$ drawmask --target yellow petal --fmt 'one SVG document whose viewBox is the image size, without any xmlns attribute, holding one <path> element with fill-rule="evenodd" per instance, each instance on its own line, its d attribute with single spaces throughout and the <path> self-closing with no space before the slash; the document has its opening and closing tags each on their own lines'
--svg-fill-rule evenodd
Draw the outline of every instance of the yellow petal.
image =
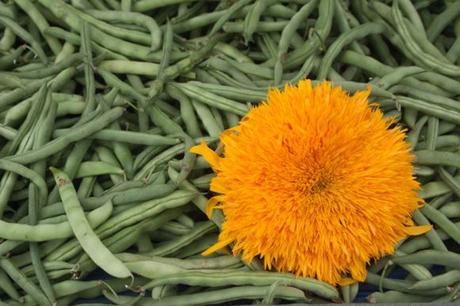
<svg viewBox="0 0 460 306">
<path fill-rule="evenodd" d="M 225 247 L 232 242 L 229 238 L 228 240 L 219 241 L 215 244 L 203 252 L 202 253 L 203 256 L 208 256 L 217 251 Z"/>
<path fill-rule="evenodd" d="M 426 225 L 416 226 L 406 227 L 405 226 L 405 230 L 408 235 L 413 236 L 424 234 L 432 229 L 433 226 L 430 224 Z"/>
<path fill-rule="evenodd" d="M 351 278 L 343 278 L 339 281 L 339 285 L 342 286 L 346 286 L 356 283 L 357 281 Z"/>
<path fill-rule="evenodd" d="M 210 219 L 212 218 L 212 213 L 214 209 L 219 209 L 218 205 L 222 200 L 223 196 L 216 196 L 211 198 L 210 198 L 207 203 L 206 212 L 207 217 Z"/>
<path fill-rule="evenodd" d="M 201 144 L 194 146 L 190 149 L 190 152 L 197 154 L 202 155 L 205 159 L 211 166 L 215 170 L 218 166 L 220 158 L 214 151 L 209 148 L 205 142 L 202 142 Z"/>
</svg>

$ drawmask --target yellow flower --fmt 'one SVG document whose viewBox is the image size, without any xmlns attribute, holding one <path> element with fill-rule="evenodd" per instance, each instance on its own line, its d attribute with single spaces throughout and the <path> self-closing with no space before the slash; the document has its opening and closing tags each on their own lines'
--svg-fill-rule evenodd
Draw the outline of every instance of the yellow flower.
<svg viewBox="0 0 460 306">
<path fill-rule="evenodd" d="M 313 88 L 310 81 L 302 81 L 296 86 L 286 86 L 282 92 L 276 89 L 269 91 L 267 101 L 251 109 L 238 125 L 222 134 L 220 140 L 224 147 L 224 153 L 222 158 L 204 144 L 193 147 L 192 152 L 203 155 L 210 163 L 216 174 L 211 183 L 210 190 L 219 194 L 210 200 L 209 207 L 222 209 L 225 219 L 217 244 L 204 253 L 209 254 L 233 243 L 233 253 L 242 255 L 243 259 L 250 261 L 258 255 L 263 259 L 265 268 L 294 273 L 301 276 L 317 278 L 334 285 L 352 280 L 363 281 L 366 276 L 366 265 L 372 260 L 394 252 L 395 244 L 409 234 L 421 234 L 431 227 L 413 227 L 410 214 L 424 202 L 417 195 L 419 185 L 413 175 L 412 163 L 413 159 L 403 131 L 391 118 L 385 118 L 377 106 L 368 104 L 369 91 L 362 91 L 350 96 L 342 89 L 325 82 Z"/>
</svg>

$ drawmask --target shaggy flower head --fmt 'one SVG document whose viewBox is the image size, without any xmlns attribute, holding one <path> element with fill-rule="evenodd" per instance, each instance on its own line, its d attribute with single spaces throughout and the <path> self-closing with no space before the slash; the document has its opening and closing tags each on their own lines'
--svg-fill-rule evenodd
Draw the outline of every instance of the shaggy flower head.
<svg viewBox="0 0 460 306">
<path fill-rule="evenodd" d="M 242 255 L 248 262 L 258 255 L 263 259 L 265 268 L 294 273 L 301 276 L 317 278 L 334 285 L 354 280 L 363 281 L 366 276 L 366 264 L 373 260 L 394 252 L 395 244 L 409 234 L 420 234 L 430 227 L 414 227 L 411 221 L 411 213 L 424 202 L 417 196 L 419 185 L 413 176 L 412 156 L 401 127 L 391 127 L 395 120 L 385 117 L 375 105 L 368 105 L 369 91 L 357 92 L 351 97 L 342 89 L 325 82 L 313 88 L 310 81 L 302 81 L 296 86 L 286 86 L 282 92 L 276 89 L 269 91 L 267 101 L 249 111 L 238 126 L 223 133 L 221 139 L 225 153 L 221 158 L 204 144 L 194 147 L 191 151 L 202 155 L 208 160 L 216 173 L 209 188 L 218 195 L 211 199 L 208 208 L 222 208 L 225 219 L 218 243 L 205 252 L 209 254 L 231 244 L 233 253 Z"/>
</svg>

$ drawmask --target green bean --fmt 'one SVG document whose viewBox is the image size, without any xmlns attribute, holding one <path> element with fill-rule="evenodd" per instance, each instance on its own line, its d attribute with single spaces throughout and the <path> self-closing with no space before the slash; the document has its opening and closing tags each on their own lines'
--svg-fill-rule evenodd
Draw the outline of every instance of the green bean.
<svg viewBox="0 0 460 306">
<path fill-rule="evenodd" d="M 442 206 L 439 210 L 442 213 L 449 218 L 453 218 L 460 217 L 460 202 L 456 201 L 452 202 L 450 202 Z"/>
<path fill-rule="evenodd" d="M 410 0 L 400 0 L 400 5 L 402 10 L 409 19 L 416 29 L 422 33 L 425 34 L 425 28 L 419 14 L 418 14 L 417 10 L 414 6 Z"/>
<path fill-rule="evenodd" d="M 192 101 L 192 104 L 196 112 L 204 127 L 208 133 L 211 137 L 219 137 L 222 131 L 222 129 L 218 124 L 207 105 L 200 103 L 196 101 Z"/>
<path fill-rule="evenodd" d="M 424 165 L 434 165 L 451 166 L 455 167 L 460 168 L 460 156 L 454 153 L 449 152 L 445 152 L 425 150 L 422 150 L 415 152 L 416 159 L 416 163 Z"/>
<path fill-rule="evenodd" d="M 430 265 L 434 264 L 441 265 L 449 267 L 458 268 L 460 263 L 460 255 L 456 253 L 448 251 L 428 250 L 424 250 L 412 254 L 400 256 L 396 256 L 392 258 L 392 261 L 399 264 L 415 264 Z"/>
<path fill-rule="evenodd" d="M 104 240 L 104 244 L 114 253 L 123 252 L 135 243 L 138 239 L 139 235 L 143 232 L 149 232 L 154 231 L 170 220 L 175 218 L 179 216 L 184 210 L 183 206 L 176 208 L 170 209 L 151 219 L 146 219 L 141 222 L 134 225 L 130 227 L 124 229 L 109 238 Z M 83 270 L 90 270 L 94 268 L 94 266 L 91 260 L 90 261 L 86 254 L 79 259 L 79 263 Z"/>
<path fill-rule="evenodd" d="M 0 169 L 8 171 L 22 176 L 28 179 L 32 182 L 38 187 L 40 196 L 40 203 L 46 203 L 48 192 L 46 183 L 41 176 L 34 171 L 19 164 L 6 160 L 0 160 Z"/>
<path fill-rule="evenodd" d="M 189 176 L 193 169 L 196 161 L 196 154 L 190 152 L 191 149 L 195 144 L 194 140 L 189 136 L 183 133 L 182 138 L 184 139 L 185 151 L 184 156 L 181 162 L 180 168 L 180 172 L 177 177 L 173 180 L 176 186 L 181 184 L 181 182 L 187 178 Z"/>
<path fill-rule="evenodd" d="M 5 16 L 0 16 L 0 23 L 9 28 L 18 36 L 22 38 L 25 41 L 30 44 L 34 51 L 43 63 L 47 63 L 47 58 L 45 53 L 40 44 L 36 41 L 32 35 L 28 32 L 12 19 Z"/>
<path fill-rule="evenodd" d="M 64 269 L 70 271 L 75 268 L 75 265 L 66 262 L 56 261 L 54 262 L 44 262 L 44 266 L 49 273 L 51 271 L 62 270 Z M 32 266 L 28 266 L 26 267 L 21 269 L 21 273 L 22 271 L 26 276 L 30 276 L 34 274 L 33 268 Z"/>
<path fill-rule="evenodd" d="M 362 55 L 353 51 L 349 50 L 342 53 L 341 60 L 343 63 L 353 65 L 371 73 L 372 75 L 379 76 L 383 77 L 384 75 L 392 72 L 393 68 L 389 66 L 383 64 L 371 57 Z M 418 89 L 423 88 L 424 90 L 440 96 L 449 96 L 445 91 L 431 84 L 424 82 L 422 82 L 412 77 L 409 77 L 401 81 L 401 83 Z"/>
<path fill-rule="evenodd" d="M 403 244 L 402 245 L 399 249 L 404 252 L 409 254 L 412 253 L 416 252 L 420 250 L 430 248 L 431 244 L 429 240 L 424 236 L 421 236 L 414 238 Z M 441 230 L 437 230 L 437 232 L 440 238 L 444 240 L 448 239 L 448 236 Z"/>
<path fill-rule="evenodd" d="M 153 105 L 149 107 L 148 112 L 150 116 L 151 121 L 157 126 L 161 128 L 166 134 L 173 134 L 178 135 L 184 133 L 182 129 L 179 124 L 178 124 L 168 117 L 168 115 L 163 112 L 160 108 L 155 105 Z"/>
<path fill-rule="evenodd" d="M 428 218 L 442 229 L 454 240 L 458 243 L 460 243 L 460 229 L 456 227 L 456 225 L 452 222 L 445 216 L 437 210 L 427 205 L 420 209 L 423 213 Z"/>
<path fill-rule="evenodd" d="M 130 74 L 152 76 L 156 76 L 158 72 L 159 64 L 144 62 L 137 61 L 119 60 L 106 60 L 99 64 L 98 68 L 109 72 L 116 73 Z"/>
<path fill-rule="evenodd" d="M 191 182 L 193 185 L 200 189 L 208 189 L 212 178 L 216 175 L 212 174 L 207 174 L 200 177 L 193 179 Z"/>
<path fill-rule="evenodd" d="M 207 212 L 207 204 L 208 200 L 205 196 L 199 195 L 197 195 L 192 201 L 202 212 L 206 214 Z M 221 211 L 215 211 L 210 218 L 219 228 L 221 227 L 224 220 L 224 219 L 223 215 Z M 195 186 L 194 186 L 186 180 L 182 181 L 181 186 L 187 190 L 198 192 L 198 191 Z M 168 173 L 173 180 L 178 175 L 177 171 L 176 171 L 170 167 L 168 170 Z"/>
<path fill-rule="evenodd" d="M 40 305 L 50 305 L 50 302 L 40 289 L 36 285 L 29 281 L 25 275 L 13 265 L 9 259 L 5 258 L 0 258 L 0 267 L 15 281 L 17 285 L 21 288 L 27 293 L 31 295 L 36 302 Z"/>
<path fill-rule="evenodd" d="M 457 123 L 457 125 L 460 121 L 460 112 L 454 111 L 455 110 L 450 110 L 440 106 L 431 104 L 427 102 L 420 100 L 410 98 L 406 97 L 398 96 L 396 98 L 396 103 L 398 103 L 405 107 L 412 108 L 429 115 L 443 119 L 450 122 Z"/>
<path fill-rule="evenodd" d="M 78 141 L 91 135 L 102 129 L 113 121 L 120 117 L 123 113 L 123 109 L 119 107 L 116 107 L 104 113 L 99 117 L 92 121 L 84 124 L 77 129 L 73 129 L 63 136 L 57 138 L 38 149 L 15 155 L 16 156 L 7 157 L 8 160 L 19 163 L 26 164 L 40 160 L 56 153 L 67 147 L 70 143 Z"/>
<path fill-rule="evenodd" d="M 96 104 L 95 95 L 95 80 L 93 68 L 93 61 L 91 45 L 91 39 L 90 28 L 87 22 L 85 20 L 82 24 L 81 33 L 81 48 L 80 52 L 83 54 L 85 62 L 84 64 L 85 86 L 85 107 L 83 111 L 83 116 L 90 112 L 94 110 Z"/>
<path fill-rule="evenodd" d="M 254 85 L 253 81 L 244 73 L 234 67 L 228 62 L 222 59 L 215 57 L 210 57 L 206 62 L 206 64 L 210 67 L 220 71 L 225 72 L 224 71 L 232 76 L 235 80 L 235 81 L 240 82 L 247 84 Z"/>
<path fill-rule="evenodd" d="M 425 70 L 421 68 L 416 66 L 410 66 L 408 67 L 403 67 L 397 68 L 390 73 L 382 77 L 381 79 L 376 82 L 376 85 L 385 89 L 387 89 L 397 84 L 403 79 L 410 76 L 417 74 L 418 74 L 424 71 Z"/>
<path fill-rule="evenodd" d="M 432 103 L 444 106 L 450 109 L 460 111 L 460 107 L 457 104 L 455 100 L 445 97 L 429 93 L 425 91 L 417 90 L 414 88 L 403 85 L 397 85 L 390 88 L 390 91 L 394 93 L 405 94 L 421 100 L 428 101 L 432 102 Z"/>
<path fill-rule="evenodd" d="M 111 145 L 113 149 L 113 151 L 116 157 L 121 164 L 123 168 L 128 179 L 130 179 L 134 174 L 133 161 L 133 157 L 129 147 L 126 143 L 116 142 L 112 142 Z M 116 122 L 111 125 L 111 129 L 115 129 L 120 130 L 120 125 Z"/>
<path fill-rule="evenodd" d="M 409 288 L 416 290 L 427 290 L 434 289 L 442 287 L 447 287 L 452 285 L 460 281 L 460 270 L 454 270 L 438 275 L 428 280 L 422 280 L 417 282 Z"/>
<path fill-rule="evenodd" d="M 375 274 L 371 272 L 368 272 L 365 282 L 377 286 L 379 285 L 379 282 L 382 282 L 384 288 L 392 290 L 400 291 L 401 292 L 415 294 L 423 296 L 431 296 L 429 297 L 445 294 L 447 291 L 447 287 L 443 288 L 439 288 L 432 290 L 418 290 L 410 288 L 415 282 L 404 280 L 385 278 L 382 279 L 380 275 Z"/>
<path fill-rule="evenodd" d="M 434 181 L 432 182 L 426 183 L 419 192 L 419 196 L 424 199 L 425 199 L 437 196 L 443 195 L 451 191 L 451 188 L 444 183 L 445 182 Z M 456 181 L 460 182 L 460 175 L 458 175 L 454 177 Z"/>
<path fill-rule="evenodd" d="M 174 32 L 178 34 L 191 31 L 197 29 L 198 29 L 213 23 L 214 22 L 224 15 L 226 11 L 222 10 L 196 16 L 192 18 L 188 18 L 187 20 L 181 20 L 178 22 L 173 24 L 173 28 Z"/>
<path fill-rule="evenodd" d="M 179 143 L 178 139 L 164 136 L 152 135 L 145 133 L 127 131 L 108 129 L 103 129 L 91 135 L 89 138 L 107 141 L 112 141 L 135 144 L 142 145 L 173 145 Z M 66 129 L 62 130 L 56 130 L 53 135 L 58 138 L 63 137 L 69 133 L 73 129 Z"/>
<path fill-rule="evenodd" d="M 445 182 L 446 185 L 450 187 L 455 194 L 460 197 L 460 183 L 456 181 L 454 177 L 446 170 L 442 167 L 439 167 L 439 170 L 438 170 L 441 180 Z"/>
<path fill-rule="evenodd" d="M 228 58 L 226 60 L 229 64 L 237 69 L 242 72 L 248 75 L 253 75 L 253 76 L 265 79 L 271 79 L 273 74 L 273 70 L 269 67 L 265 67 L 251 63 L 241 63 Z"/>
<path fill-rule="evenodd" d="M 46 35 L 52 36 L 61 39 L 65 40 L 67 45 L 81 45 L 81 41 L 80 36 L 74 33 L 68 32 L 60 28 L 56 27 L 49 27 L 44 30 Z M 125 56 L 110 50 L 98 44 L 91 40 L 91 45 L 95 52 L 101 55 L 106 56 L 109 58 L 115 59 L 126 60 Z M 71 51 L 69 49 L 66 53 Z M 66 54 L 63 54 L 62 57 Z"/>
<path fill-rule="evenodd" d="M 231 58 L 240 63 L 253 63 L 253 61 L 250 56 L 247 55 L 242 52 L 233 46 L 224 42 L 219 42 L 215 45 L 214 50 L 219 52 L 226 56 L 230 57 Z"/>
<path fill-rule="evenodd" d="M 16 136 L 18 132 L 14 128 L 8 127 L 10 126 L 0 124 L 0 135 L 3 137 L 8 140 L 13 140 Z"/>
<path fill-rule="evenodd" d="M 166 85 L 166 92 L 173 98 L 179 101 L 181 108 L 181 116 L 185 124 L 187 133 L 192 137 L 196 138 L 202 136 L 195 113 L 194 113 L 192 104 L 190 100 L 186 95 L 181 92 L 176 90 L 172 87 L 170 85 Z"/>
<path fill-rule="evenodd" d="M 120 165 L 118 161 L 114 155 L 107 147 L 99 146 L 98 145 L 95 150 L 98 157 L 102 162 L 108 163 L 113 170 L 117 170 L 119 172 L 110 174 L 110 178 L 114 185 L 120 184 L 124 182 L 123 176 L 124 178 L 126 175 L 123 169 L 120 168 Z M 80 165 L 83 166 L 84 162 Z M 81 169 L 80 167 L 79 172 Z"/>
<path fill-rule="evenodd" d="M 151 37 L 151 43 L 150 47 L 152 51 L 156 50 L 160 47 L 161 43 L 161 31 L 157 24 L 155 20 L 149 16 L 143 14 L 132 12 L 106 11 L 90 10 L 86 10 L 86 12 L 97 19 L 112 22 L 132 23 L 137 25 L 142 26 L 149 30 Z"/>
<path fill-rule="evenodd" d="M 10 223 L 0 220 L 0 225 L 3 229 L 0 233 L 0 237 L 4 239 L 27 241 L 44 241 L 67 238 L 72 236 L 72 231 L 68 222 L 64 222 L 57 224 L 47 224 L 29 225 L 17 223 Z M 109 217 L 112 211 L 112 206 L 111 202 L 97 208 L 88 214 L 88 218 L 92 227 L 100 224 Z"/>
<path fill-rule="evenodd" d="M 429 205 L 434 208 L 436 209 L 442 206 L 452 199 L 453 195 L 452 193 L 448 193 L 444 195 L 436 198 L 429 202 Z"/>
<path fill-rule="evenodd" d="M 233 101 L 202 90 L 191 84 L 187 83 L 174 83 L 173 86 L 178 89 L 191 98 L 208 105 L 226 111 L 232 112 L 239 115 L 243 115 L 248 111 L 247 107 L 242 104 Z"/>
<path fill-rule="evenodd" d="M 153 0 L 139 0 L 134 3 L 132 9 L 135 11 L 141 12 L 148 11 L 166 6 L 168 6 L 185 2 L 190 2 L 195 1 L 197 0 L 163 0 L 159 1 Z"/>
<path fill-rule="evenodd" d="M 16 40 L 16 34 L 8 27 L 6 27 L 3 33 L 3 35 L 0 41 L 0 50 L 3 51 L 7 51 L 15 44 Z"/>
<path fill-rule="evenodd" d="M 435 17 L 429 26 L 427 30 L 427 36 L 430 41 L 434 41 L 447 25 L 448 26 L 460 13 L 460 4 L 455 2 L 453 4 L 448 6 L 445 11 Z"/>
<path fill-rule="evenodd" d="M 135 254 L 125 253 L 121 253 L 116 256 L 125 262 L 140 261 L 149 261 L 163 263 L 183 269 L 189 270 L 206 269 L 220 269 L 227 268 L 234 265 L 242 263 L 238 257 L 230 256 L 222 256 L 211 258 L 187 259 L 182 259 L 162 257 L 141 255 Z"/>
<path fill-rule="evenodd" d="M 435 174 L 435 170 L 429 167 L 423 166 L 415 166 L 414 169 L 415 174 L 418 176 L 431 176 Z"/>
<path fill-rule="evenodd" d="M 160 58 L 160 53 L 152 53 L 150 48 L 127 41 L 110 35 L 94 27 L 91 31 L 92 39 L 97 41 L 101 45 L 106 48 L 115 52 L 118 52 L 123 55 L 137 59 L 148 61 L 152 60 L 157 62 Z M 58 2 L 49 0 L 40 0 L 40 3 L 52 11 L 57 17 L 62 19 L 69 23 L 73 30 L 80 31 L 79 15 L 72 15 L 67 8 L 71 7 L 61 1 Z M 56 35 L 59 30 L 48 28 L 45 33 Z M 149 35 L 145 34 L 147 43 L 150 43 L 150 39 Z M 113 26 L 106 26 L 104 30 L 110 29 L 114 30 Z M 179 55 L 179 57 L 184 55 L 172 54 L 173 58 L 178 58 L 175 56 Z M 77 40 L 72 40 L 72 43 L 79 44 Z M 72 38 L 67 35 L 66 35 L 67 38 Z M 63 35 L 65 32 L 60 31 Z"/>
<path fill-rule="evenodd" d="M 34 4 L 24 0 L 15 1 L 21 9 L 28 15 L 37 26 L 41 33 L 44 34 L 43 32 L 49 25 L 48 23 Z M 44 37 L 49 46 L 53 53 L 57 55 L 61 49 L 61 45 L 59 41 L 55 38 L 44 35 Z"/>
<path fill-rule="evenodd" d="M 144 299 L 140 301 L 140 305 L 169 305 L 173 306 L 190 305 L 199 305 L 218 304 L 241 299 L 260 299 L 266 296 L 269 291 L 274 297 L 286 300 L 301 301 L 305 301 L 309 300 L 305 296 L 304 292 L 298 289 L 290 287 L 281 286 L 274 288 L 271 286 L 242 286 L 233 288 L 214 290 L 208 292 L 180 295 L 182 296 L 175 296 L 165 297 L 160 300 L 152 302 L 151 299 Z"/>
<path fill-rule="evenodd" d="M 444 303 L 453 302 L 457 301 L 459 297 L 460 285 L 460 284 L 457 283 L 455 287 L 453 287 L 451 292 L 436 299 L 430 302 L 437 303 Z"/>
<path fill-rule="evenodd" d="M 253 102 L 257 102 L 264 101 L 267 97 L 266 91 L 258 90 L 259 91 L 241 88 L 237 88 L 229 86 L 213 84 L 209 84 L 195 81 L 188 82 L 194 85 L 205 90 L 215 94 L 218 94 L 226 98 L 233 99 L 243 102 L 247 102 L 248 101 Z"/>
<path fill-rule="evenodd" d="M 22 54 L 26 49 L 26 47 L 24 46 L 19 46 L 18 48 L 5 55 L 1 57 L 0 58 L 0 69 L 5 70 L 15 65 L 17 60 Z"/>
<path fill-rule="evenodd" d="M 287 69 L 292 68 L 301 63 L 307 58 L 311 56 L 319 47 L 329 34 L 332 26 L 333 15 L 335 2 L 336 1 L 330 0 L 326 1 L 320 1 L 319 6 L 319 16 L 316 22 L 314 27 L 316 30 L 318 35 L 314 35 L 308 40 L 304 43 L 302 47 L 295 50 L 286 56 L 285 67 Z"/>
<path fill-rule="evenodd" d="M 155 48 L 150 50 L 154 51 L 158 48 L 161 42 L 161 32 L 153 20 L 142 14 L 111 11 L 103 10 L 104 11 L 89 10 L 96 13 L 97 16 L 93 17 L 92 14 L 87 14 L 87 10 L 84 12 L 62 2 L 58 2 L 57 4 L 60 10 L 60 15 L 73 30 L 79 31 L 78 25 L 79 19 L 86 21 L 94 26 L 93 30 L 95 37 L 110 38 L 113 34 L 112 38 L 144 44 L 150 44 Z M 110 22 L 115 20 L 126 21 L 130 21 L 134 23 L 137 21 L 144 21 L 149 20 L 148 24 L 153 26 L 155 31 L 154 34 L 160 36 L 160 38 L 150 36 L 142 32 L 132 30 L 119 27 L 102 21 L 108 18 Z M 146 47 L 140 46 L 138 46 L 144 48 Z"/>
<path fill-rule="evenodd" d="M 229 271 L 220 273 L 218 272 L 201 272 L 189 271 L 166 276 L 154 280 L 143 287 L 146 288 L 151 288 L 166 284 L 179 284 L 194 285 L 214 287 L 230 285 L 245 285 L 262 286 L 271 284 L 275 281 L 280 281 L 284 284 L 303 290 L 311 292 L 319 296 L 331 299 L 338 299 L 338 293 L 335 288 L 323 282 L 317 280 L 306 278 L 296 278 L 293 274 L 274 272 L 231 272 Z"/>
<path fill-rule="evenodd" d="M 159 262 L 147 261 L 131 261 L 129 262 L 125 262 L 125 264 L 131 272 L 142 276 L 151 279 L 155 279 L 159 277 L 167 276 L 167 275 L 185 271 L 184 269 L 168 264 Z"/>
<path fill-rule="evenodd" d="M 86 209 L 91 209 L 96 208 L 104 204 L 107 200 L 111 199 L 114 205 L 122 205 L 135 202 L 144 201 L 150 200 L 163 197 L 173 192 L 175 188 L 172 184 L 153 184 L 138 188 L 134 188 L 123 191 L 124 190 L 105 194 L 99 197 L 95 197 L 85 198 L 81 199 L 82 206 Z"/>
<path fill-rule="evenodd" d="M 123 228 L 147 219 L 156 216 L 160 219 L 160 214 L 166 210 L 183 206 L 196 196 L 195 192 L 185 191 L 174 191 L 176 192 L 159 199 L 155 199 L 141 203 L 121 212 L 96 229 L 96 234 L 102 239 L 114 233 Z M 48 256 L 48 260 L 66 260 L 70 256 L 74 256 L 79 250 L 78 248 L 79 244 L 75 241 L 71 241 L 63 246 L 58 250 Z M 155 220 L 155 217 L 151 220 Z"/>
<path fill-rule="evenodd" d="M 204 222 L 196 224 L 195 228 L 194 228 L 188 233 L 174 240 L 166 242 L 162 245 L 158 245 L 154 250 L 148 253 L 148 255 L 157 256 L 166 256 L 191 243 L 196 239 L 206 234 L 215 229 L 215 226 L 213 222 L 207 221 L 209 222 Z"/>
<path fill-rule="evenodd" d="M 159 153 L 165 150 L 165 146 L 150 146 L 148 147 L 147 147 L 141 152 L 137 155 L 134 161 L 133 168 L 135 173 L 136 172 L 146 165 L 147 163 Z"/>
<path fill-rule="evenodd" d="M 180 224 L 181 224 L 186 227 L 191 228 L 194 226 L 195 222 L 192 218 L 185 214 L 184 214 L 177 218 L 177 222 Z"/>
<path fill-rule="evenodd" d="M 10 279 L 5 273 L 3 270 L 0 270 L 0 289 L 11 298 L 15 300 L 19 300 L 20 298 L 19 294 L 16 289 L 12 283 Z"/>
<path fill-rule="evenodd" d="M 90 176 L 95 176 L 109 174 L 115 174 L 123 176 L 125 172 L 121 169 L 109 163 L 101 161 L 86 161 L 81 164 L 79 169 L 75 177 L 76 178 L 80 178 Z"/>
<path fill-rule="evenodd" d="M 123 278 L 131 276 L 131 274 L 127 268 L 104 246 L 97 235 L 93 231 L 84 214 L 71 181 L 65 173 L 55 168 L 51 168 L 52 171 L 59 189 L 59 193 L 62 199 L 65 211 L 73 231 L 82 248 L 88 255 L 98 266 L 111 275 L 116 277 Z"/>
<path fill-rule="evenodd" d="M 277 32 L 283 29 L 288 23 L 288 21 L 262 21 L 257 24 L 256 32 L 260 33 L 267 32 Z M 223 27 L 224 32 L 231 33 L 241 33 L 245 31 L 245 26 L 244 22 L 227 22 Z"/>
<path fill-rule="evenodd" d="M 244 27 L 243 36 L 247 45 L 252 39 L 252 35 L 257 29 L 260 22 L 260 18 L 264 11 L 269 7 L 278 2 L 277 0 L 260 1 L 260 0 L 251 6 L 245 16 L 244 23 Z"/>
<path fill-rule="evenodd" d="M 427 133 L 426 137 L 427 149 L 430 150 L 435 150 L 436 147 L 439 130 L 439 119 L 434 117 L 430 117 L 428 120 Z"/>
<path fill-rule="evenodd" d="M 52 101 L 51 96 L 51 91 L 48 91 L 46 97 L 45 103 L 39 119 L 40 124 L 38 127 L 37 134 L 34 140 L 33 149 L 41 146 L 48 142 L 51 137 L 57 110 L 57 104 Z M 37 242 L 29 242 L 29 249 L 35 274 L 39 284 L 49 301 L 52 303 L 56 302 L 55 294 L 50 281 L 46 273 L 45 268 L 41 259 L 41 252 Z M 29 184 L 29 199 L 28 208 L 29 212 L 28 221 L 30 225 L 36 225 L 40 217 L 39 214 L 39 208 L 44 206 L 47 201 L 47 194 L 44 196 L 38 197 L 39 192 L 36 186 Z M 46 161 L 40 161 L 32 165 L 32 170 L 42 177 L 45 177 L 46 171 Z"/>
<path fill-rule="evenodd" d="M 404 22 L 403 17 L 398 7 L 398 2 L 394 2 L 392 9 L 392 15 L 396 22 L 397 31 L 401 36 L 404 39 L 407 50 L 414 58 L 424 65 L 432 70 L 451 76 L 456 76 L 460 75 L 460 69 L 452 64 L 446 63 L 438 58 L 434 56 L 423 51 L 421 48 L 413 38 L 409 32 L 408 28 Z"/>
<path fill-rule="evenodd" d="M 432 229 L 425 234 L 425 235 L 432 245 L 434 249 L 442 251 L 447 251 L 447 248 L 440 237 L 435 229 Z M 415 210 L 413 214 L 413 218 L 415 222 L 419 225 L 425 225 L 430 224 L 430 223 L 422 213 L 420 210 Z"/>
<path fill-rule="evenodd" d="M 403 293 L 399 291 L 391 290 L 383 293 L 381 292 L 375 292 L 371 294 L 367 298 L 369 302 L 373 304 L 378 303 L 421 303 L 433 301 L 433 297 L 427 296 L 423 296 L 412 294 Z"/>
<path fill-rule="evenodd" d="M 107 84 L 116 88 L 122 93 L 132 98 L 137 100 L 139 103 L 143 104 L 145 100 L 145 97 L 139 93 L 133 88 L 129 85 L 120 80 L 118 77 L 111 73 L 107 71 L 101 70 L 103 69 L 98 69 L 98 72 L 103 78 Z"/>
<path fill-rule="evenodd" d="M 1 94 L 0 97 L 3 99 L 0 103 L 0 110 L 3 111 L 10 105 L 22 100 L 23 99 L 31 95 L 37 91 L 47 80 L 37 80 L 30 82 L 23 87 L 22 88 L 18 88 L 9 92 Z"/>
<path fill-rule="evenodd" d="M 111 253 L 121 252 L 134 245 L 139 238 L 142 232 L 143 227 L 147 224 L 148 220 L 145 220 L 140 223 L 129 227 L 122 230 L 115 234 L 111 237 L 103 240 L 104 245 Z M 86 253 L 78 257 L 77 263 L 83 276 L 96 269 L 97 266 Z M 126 265 L 122 264 L 126 267 L 127 269 Z"/>
<path fill-rule="evenodd" d="M 308 18 L 308 17 L 316 7 L 318 1 L 311 1 L 306 4 L 291 18 L 289 22 L 283 30 L 278 45 L 278 49 L 277 53 L 276 62 L 274 66 L 273 76 L 275 85 L 280 85 L 283 73 L 283 63 L 287 53 L 289 46 L 290 41 L 293 36 L 296 32 L 302 21 Z"/>
<path fill-rule="evenodd" d="M 318 75 L 319 80 L 325 79 L 334 59 L 337 57 L 340 52 L 345 46 L 358 39 L 361 39 L 368 35 L 374 34 L 378 34 L 384 31 L 384 27 L 380 24 L 376 23 L 369 23 L 358 26 L 352 29 L 348 32 L 342 34 L 337 39 L 329 48 L 324 57 L 322 61 Z"/>
<path fill-rule="evenodd" d="M 460 55 L 460 39 L 457 34 L 457 37 L 453 44 L 451 46 L 446 54 L 446 57 L 450 62 L 455 63 L 457 62 Z M 456 26 L 459 22 L 458 19 L 455 23 Z"/>
<path fill-rule="evenodd" d="M 241 1 L 235 2 L 231 7 L 226 10 L 225 14 L 220 17 L 214 24 L 212 28 L 209 33 L 209 35 L 212 35 L 219 31 L 222 27 L 231 17 L 245 6 L 251 2 L 250 0 L 243 0 Z"/>
<path fill-rule="evenodd" d="M 15 126 L 17 123 L 19 121 L 25 117 L 32 104 L 33 100 L 37 98 L 37 93 L 31 97 L 24 100 L 8 109 L 5 116 L 4 120 L 5 124 L 11 126 Z M 69 103 L 82 102 L 81 96 L 75 95 L 70 95 L 64 94 L 52 93 L 52 100 L 58 103 L 62 103 L 69 102 Z"/>
<path fill-rule="evenodd" d="M 353 27 L 355 27 L 359 25 L 359 21 L 355 19 L 355 17 L 347 12 L 342 2 L 338 1 L 336 1 L 334 15 L 334 20 L 338 27 L 340 32 L 343 33 L 348 31 Z M 351 48 L 355 51 L 364 54 L 363 48 L 356 42 L 351 43 Z"/>
</svg>

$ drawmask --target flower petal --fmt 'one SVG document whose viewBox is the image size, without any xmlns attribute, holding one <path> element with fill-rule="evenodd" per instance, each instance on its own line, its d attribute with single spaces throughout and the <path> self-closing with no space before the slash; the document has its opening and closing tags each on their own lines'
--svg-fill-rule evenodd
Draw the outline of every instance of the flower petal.
<svg viewBox="0 0 460 306">
<path fill-rule="evenodd" d="M 404 229 L 407 234 L 411 236 L 415 236 L 424 234 L 432 229 L 434 227 L 430 224 L 428 224 L 426 225 L 417 226 L 405 227 Z"/>
<path fill-rule="evenodd" d="M 222 201 L 223 197 L 224 196 L 215 196 L 211 198 L 210 198 L 207 203 L 206 212 L 207 217 L 210 219 L 212 218 L 212 213 L 214 209 L 220 209 L 219 204 Z"/>
<path fill-rule="evenodd" d="M 213 150 L 211 150 L 205 142 L 203 142 L 198 145 L 192 147 L 190 150 L 191 153 L 202 155 L 205 159 L 211 166 L 215 170 L 218 166 L 220 158 Z"/>
<path fill-rule="evenodd" d="M 202 253 L 203 256 L 208 256 L 217 251 L 225 247 L 233 241 L 230 239 L 226 239 L 228 240 L 223 240 L 219 241 L 215 244 L 203 252 Z"/>
<path fill-rule="evenodd" d="M 343 278 L 337 283 L 341 286 L 347 286 L 353 284 L 357 282 L 358 281 L 351 278 Z"/>
</svg>

